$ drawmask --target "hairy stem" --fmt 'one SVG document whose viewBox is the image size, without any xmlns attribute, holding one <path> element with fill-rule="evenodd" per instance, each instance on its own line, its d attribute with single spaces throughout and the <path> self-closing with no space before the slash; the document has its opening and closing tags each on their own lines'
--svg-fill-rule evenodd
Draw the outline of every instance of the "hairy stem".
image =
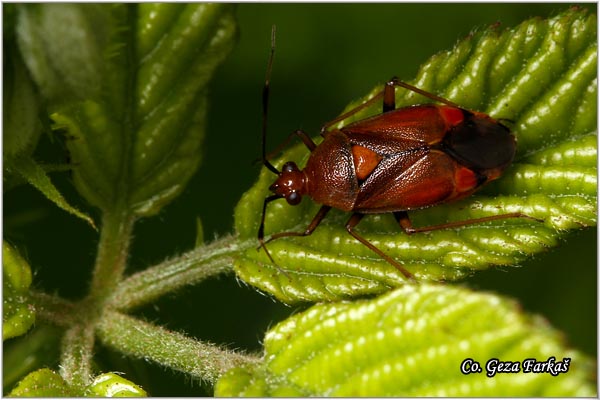
<svg viewBox="0 0 600 400">
<path fill-rule="evenodd" d="M 126 212 L 116 213 L 107 213 L 104 214 L 98 251 L 89 295 L 89 299 L 96 304 L 102 303 L 115 289 L 121 279 L 125 269 L 134 221 L 134 217 L 130 214 Z"/>
<path fill-rule="evenodd" d="M 39 294 L 36 298 L 44 303 L 41 309 L 43 315 L 53 322 L 58 324 L 63 323 L 69 326 L 62 340 L 60 364 L 62 377 L 76 390 L 82 393 L 87 385 L 91 382 L 92 371 L 91 367 L 95 337 L 96 321 L 102 310 L 106 299 L 115 289 L 123 274 L 126 264 L 134 219 L 132 215 L 126 212 L 104 213 L 97 258 L 94 269 L 90 291 L 88 297 L 75 306 L 69 307 L 69 303 L 53 296 Z M 65 314 L 61 317 L 63 310 Z"/>
<path fill-rule="evenodd" d="M 107 345 L 127 355 L 152 361 L 166 367 L 183 372 L 214 384 L 223 373 L 233 367 L 256 363 L 261 360 L 257 357 L 236 353 L 213 344 L 198 341 L 183 335 L 123 314 L 115 311 L 106 311 L 100 321 L 97 332 L 100 339 Z"/>
<path fill-rule="evenodd" d="M 62 327 L 68 327 L 74 324 L 79 313 L 78 310 L 77 305 L 58 296 L 36 291 L 31 291 L 29 295 L 35 308 L 36 318 L 40 319 L 54 325 Z"/>
<path fill-rule="evenodd" d="M 82 393 L 87 385 L 91 384 L 91 374 L 92 376 L 91 362 L 93 354 L 94 340 L 94 325 L 81 323 L 73 326 L 67 330 L 62 340 L 60 364 L 62 377 L 75 389 Z"/>
<path fill-rule="evenodd" d="M 155 266 L 130 276 L 120 283 L 116 291 L 111 297 L 109 301 L 110 306 L 121 311 L 128 310 L 150 302 L 167 293 L 172 292 L 185 285 L 192 285 L 208 278 L 233 271 L 232 264 L 234 255 L 253 244 L 247 243 L 240 243 L 235 236 L 227 236 L 208 245 L 198 247 L 175 258 L 169 259 Z"/>
</svg>

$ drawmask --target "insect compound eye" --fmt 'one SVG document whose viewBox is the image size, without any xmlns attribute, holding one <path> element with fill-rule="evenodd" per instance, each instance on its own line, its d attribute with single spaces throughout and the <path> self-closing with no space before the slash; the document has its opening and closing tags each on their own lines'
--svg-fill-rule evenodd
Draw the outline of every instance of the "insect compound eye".
<svg viewBox="0 0 600 400">
<path fill-rule="evenodd" d="M 290 161 L 288 162 L 287 162 L 283 165 L 282 172 L 292 172 L 298 170 L 298 169 L 295 163 Z"/>
<path fill-rule="evenodd" d="M 291 205 L 295 205 L 299 204 L 302 198 L 301 195 L 296 192 L 291 192 L 286 198 L 287 202 Z"/>
</svg>

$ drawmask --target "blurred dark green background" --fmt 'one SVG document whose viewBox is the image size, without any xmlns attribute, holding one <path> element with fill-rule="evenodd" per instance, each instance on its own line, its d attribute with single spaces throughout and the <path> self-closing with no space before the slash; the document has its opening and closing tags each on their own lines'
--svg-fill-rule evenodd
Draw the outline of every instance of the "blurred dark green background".
<svg viewBox="0 0 600 400">
<path fill-rule="evenodd" d="M 142 221 L 136 226 L 131 271 L 144 268 L 193 247 L 197 215 L 203 221 L 206 240 L 232 232 L 233 209 L 242 194 L 257 178 L 260 167 L 252 162 L 260 155 L 261 93 L 269 50 L 271 24 L 277 24 L 277 51 L 272 78 L 269 148 L 275 148 L 292 130 L 300 128 L 316 134 L 321 124 L 337 115 L 345 105 L 394 75 L 411 80 L 421 63 L 437 51 L 450 48 L 473 29 L 499 22 L 506 27 L 512 27 L 524 19 L 535 16 L 547 17 L 566 9 L 566 4 L 339 4 L 246 4 L 238 6 L 240 41 L 213 81 L 204 159 L 200 169 L 183 194 L 157 217 Z M 597 311 L 596 229 L 589 229 L 572 235 L 566 244 L 517 267 L 483 272 L 461 284 L 471 287 L 501 293 L 518 299 L 526 311 L 541 314 L 565 334 L 569 344 L 596 357 Z M 98 234 L 81 221 L 69 216 L 52 205 L 33 189 L 23 187 L 4 194 L 4 235 L 25 252 L 35 271 L 35 286 L 75 299 L 86 292 Z M 150 319 L 198 338 L 240 349 L 259 350 L 264 331 L 296 310 L 280 305 L 229 276 L 186 289 L 177 295 L 166 298 L 140 312 Z M 166 372 L 157 367 L 125 359 L 99 347 L 99 358 L 104 369 L 128 371 L 127 377 L 142 385 L 154 396 L 202 395 L 209 392 L 198 382 L 192 382 L 181 374 Z M 43 138 L 38 158 L 45 161 L 65 161 L 66 155 L 60 143 Z M 68 174 L 53 178 L 69 199 L 83 207 L 70 185 Z M 584 5 L 595 13 L 596 4 Z"/>
</svg>

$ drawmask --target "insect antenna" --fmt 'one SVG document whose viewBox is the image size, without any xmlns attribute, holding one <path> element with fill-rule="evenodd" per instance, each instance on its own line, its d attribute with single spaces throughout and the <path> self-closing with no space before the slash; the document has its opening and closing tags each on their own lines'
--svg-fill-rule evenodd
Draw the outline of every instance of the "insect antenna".
<svg viewBox="0 0 600 400">
<path fill-rule="evenodd" d="M 275 50 L 275 42 L 276 26 L 273 24 L 271 32 L 271 47 L 269 59 L 268 61 L 266 75 L 262 93 L 262 106 L 263 110 L 262 121 L 262 164 L 275 174 L 279 174 L 279 171 L 268 161 L 266 151 L 266 136 L 267 130 L 268 108 L 270 85 L 270 80 Z"/>
</svg>

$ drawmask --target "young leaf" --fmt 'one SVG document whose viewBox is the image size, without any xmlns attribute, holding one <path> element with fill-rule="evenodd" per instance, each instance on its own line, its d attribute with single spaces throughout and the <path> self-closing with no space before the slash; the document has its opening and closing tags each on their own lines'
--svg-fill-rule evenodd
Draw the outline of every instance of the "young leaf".
<svg viewBox="0 0 600 400">
<path fill-rule="evenodd" d="M 126 379 L 112 372 L 102 374 L 96 377 L 91 385 L 87 389 L 86 397 L 146 397 L 147 393 L 137 385 Z"/>
<path fill-rule="evenodd" d="M 85 220 L 93 226 L 91 218 L 70 205 L 57 190 L 48 177 L 46 172 L 31 157 L 42 131 L 42 123 L 40 117 L 42 113 L 42 102 L 33 82 L 29 75 L 15 42 L 13 29 L 11 29 L 4 38 L 5 50 L 5 57 L 3 61 L 5 82 L 3 89 L 3 115 L 4 125 L 3 146 L 5 178 L 9 179 L 8 186 L 5 179 L 5 188 L 21 181 L 28 182 L 58 206 L 68 212 Z M 11 20 L 14 20 L 14 6 L 9 8 Z"/>
<path fill-rule="evenodd" d="M 47 198 L 59 207 L 73 215 L 77 216 L 87 222 L 95 229 L 95 224 L 91 217 L 69 204 L 66 200 L 54 185 L 43 168 L 32 158 L 28 156 L 23 156 L 18 158 L 14 158 L 9 161 L 6 166 L 7 172 L 18 174 L 30 184 L 37 189 Z"/>
<path fill-rule="evenodd" d="M 19 42 L 27 64 L 49 102 L 56 128 L 67 131 L 71 140 L 66 141 L 74 164 L 74 181 L 78 190 L 89 202 L 105 211 L 126 210 L 138 216 L 153 215 L 180 193 L 199 165 L 205 118 L 207 86 L 214 70 L 231 48 L 235 32 L 233 6 L 224 4 L 143 4 L 58 4 L 22 5 L 20 9 Z"/>
<path fill-rule="evenodd" d="M 18 384 L 8 395 L 10 397 L 36 397 L 40 398 L 47 397 L 74 397 L 78 395 L 67 384 L 59 374 L 47 368 L 45 368 L 33 372 L 28 375 L 22 380 Z"/>
<path fill-rule="evenodd" d="M 596 390 L 592 382 L 593 362 L 578 352 L 565 348 L 560 335 L 540 318 L 523 314 L 516 303 L 495 295 L 478 293 L 456 287 L 424 284 L 408 285 L 371 300 L 317 305 L 277 325 L 266 334 L 264 363 L 253 369 L 235 368 L 222 377 L 215 388 L 215 395 L 230 397 L 244 396 L 259 397 L 283 396 L 354 397 L 473 397 L 503 396 L 512 397 L 572 396 L 596 396 Z M 491 377 L 494 359 L 519 362 L 519 373 L 497 373 Z M 554 368 L 542 372 L 527 359 L 554 362 Z M 481 371 L 468 374 L 460 371 L 475 367 L 472 361 L 480 363 Z"/>
<path fill-rule="evenodd" d="M 31 304 L 28 300 L 27 294 L 32 281 L 31 271 L 29 265 L 14 248 L 7 243 L 3 241 L 2 257 L 3 263 L 3 340 L 24 334 L 33 324 L 35 320 L 35 313 Z"/>
<path fill-rule="evenodd" d="M 596 127 L 597 67 L 596 16 L 574 8 L 548 20 L 531 19 L 512 29 L 500 30 L 495 26 L 472 34 L 451 50 L 437 54 L 422 66 L 413 84 L 423 89 L 449 99 L 465 108 L 481 111 L 505 120 L 517 138 L 517 155 L 513 164 L 500 179 L 463 201 L 411 212 L 410 217 L 416 227 L 515 212 L 519 212 L 544 221 L 518 218 L 410 235 L 403 234 L 391 215 L 367 215 L 356 230 L 377 247 L 401 263 L 420 280 L 443 281 L 459 279 L 475 271 L 495 265 L 513 265 L 528 256 L 542 252 L 556 245 L 569 230 L 596 225 L 596 153 Z M 378 293 L 403 284 L 406 280 L 399 271 L 350 236 L 343 227 L 350 215 L 333 209 L 310 237 L 281 238 L 267 245 L 277 265 L 273 265 L 262 250 L 249 249 L 236 262 L 236 273 L 245 281 L 286 302 L 335 300 L 351 296 Z M 240 200 L 235 213 L 236 229 L 242 239 L 256 238 L 264 201 L 275 176 L 264 168 L 258 181 Z M 266 235 L 288 231 L 304 231 L 320 206 L 306 199 L 299 206 L 291 207 L 282 200 L 269 203 L 265 225 Z M 284 161 L 295 160 L 302 167 L 308 158 L 307 148 L 299 143 L 273 164 L 280 169 Z M 430 102 L 427 98 L 405 90 L 396 90 L 397 107 Z M 337 127 L 381 112 L 381 104 L 377 103 L 339 123 Z M 381 84 L 363 99 L 349 105 L 345 111 L 355 107 L 382 90 Z"/>
</svg>

